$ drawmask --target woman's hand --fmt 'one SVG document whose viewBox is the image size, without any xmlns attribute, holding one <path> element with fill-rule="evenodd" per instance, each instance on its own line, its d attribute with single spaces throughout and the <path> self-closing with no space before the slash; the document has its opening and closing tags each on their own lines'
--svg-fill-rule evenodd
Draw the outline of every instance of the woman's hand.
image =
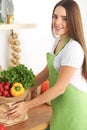
<svg viewBox="0 0 87 130">
<path fill-rule="evenodd" d="M 8 118 L 11 119 L 9 118 L 13 119 L 17 118 L 22 115 L 26 113 L 27 112 L 29 108 L 28 107 L 27 102 L 23 102 L 25 101 L 17 103 L 16 103 L 9 107 L 9 109 L 5 114 L 6 118 Z"/>
</svg>

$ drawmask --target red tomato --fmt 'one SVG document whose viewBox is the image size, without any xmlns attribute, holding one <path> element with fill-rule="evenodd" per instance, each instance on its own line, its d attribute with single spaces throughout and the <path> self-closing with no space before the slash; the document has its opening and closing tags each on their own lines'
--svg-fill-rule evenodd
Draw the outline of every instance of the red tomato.
<svg viewBox="0 0 87 130">
<path fill-rule="evenodd" d="M 49 81 L 48 80 L 44 81 L 41 85 L 41 93 L 42 93 L 49 89 Z"/>
<path fill-rule="evenodd" d="M 6 130 L 6 127 L 2 124 L 0 124 L 0 130 Z"/>
</svg>

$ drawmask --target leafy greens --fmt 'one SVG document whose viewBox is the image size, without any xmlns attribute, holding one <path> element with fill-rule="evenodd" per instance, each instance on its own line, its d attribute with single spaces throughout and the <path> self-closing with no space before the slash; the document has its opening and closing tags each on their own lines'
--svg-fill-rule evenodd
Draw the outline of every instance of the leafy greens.
<svg viewBox="0 0 87 130">
<path fill-rule="evenodd" d="M 12 84 L 16 83 L 14 82 L 18 82 L 22 83 L 22 84 L 26 90 L 30 87 L 34 86 L 36 84 L 35 80 L 35 76 L 31 68 L 30 71 L 24 64 L 20 64 L 14 67 L 8 67 L 8 69 L 6 70 L 1 71 L 0 74 L 0 81 L 2 81 L 6 82 L 7 81 L 11 83 Z"/>
</svg>

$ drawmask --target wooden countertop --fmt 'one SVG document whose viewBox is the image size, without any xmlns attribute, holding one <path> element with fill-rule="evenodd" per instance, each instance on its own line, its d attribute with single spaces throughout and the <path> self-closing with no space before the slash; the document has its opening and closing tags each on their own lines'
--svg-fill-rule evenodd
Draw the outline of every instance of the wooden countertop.
<svg viewBox="0 0 87 130">
<path fill-rule="evenodd" d="M 19 129 L 24 130 L 45 130 L 43 129 L 47 128 L 49 122 L 52 114 L 52 111 L 51 106 L 48 105 L 48 104 L 45 104 L 41 105 L 30 110 L 29 111 L 29 119 L 24 122 L 11 126 L 7 127 L 7 129 L 5 130 L 21 130 Z"/>
</svg>

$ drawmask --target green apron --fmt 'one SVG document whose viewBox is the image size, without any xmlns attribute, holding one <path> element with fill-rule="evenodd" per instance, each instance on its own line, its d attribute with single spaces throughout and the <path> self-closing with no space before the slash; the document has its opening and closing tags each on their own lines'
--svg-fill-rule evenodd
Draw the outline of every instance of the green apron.
<svg viewBox="0 0 87 130">
<path fill-rule="evenodd" d="M 87 94 L 79 90 L 70 84 L 67 87 L 65 93 L 61 95 L 52 100 L 51 103 L 53 112 L 51 121 L 50 122 L 50 130 L 87 130 Z M 49 75 L 50 87 L 52 87 L 54 85 L 58 78 L 58 73 L 55 69 L 53 65 L 54 61 L 54 58 L 57 56 L 60 51 L 56 54 L 53 54 L 47 53 L 47 59 L 48 63 Z M 64 44 L 60 50 L 64 47 L 69 40 L 71 38 L 67 38 Z"/>
</svg>

